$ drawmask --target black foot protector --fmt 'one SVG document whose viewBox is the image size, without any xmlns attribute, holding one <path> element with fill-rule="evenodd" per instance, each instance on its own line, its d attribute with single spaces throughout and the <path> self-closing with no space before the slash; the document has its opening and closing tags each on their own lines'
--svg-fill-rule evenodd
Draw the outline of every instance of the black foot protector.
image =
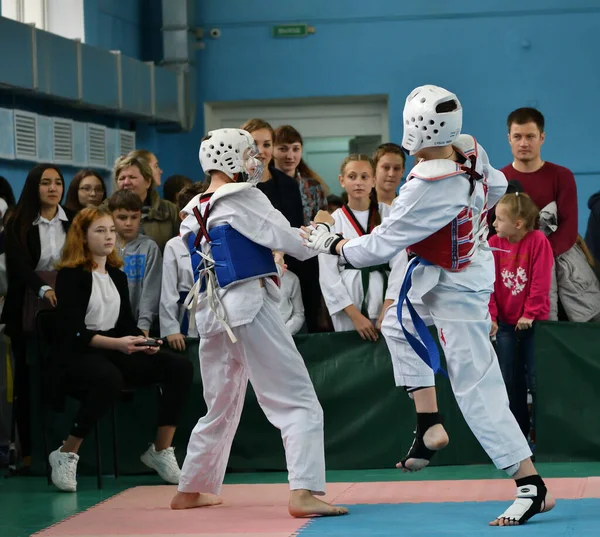
<svg viewBox="0 0 600 537">
<path fill-rule="evenodd" d="M 433 413 L 417 413 L 417 427 L 415 433 L 415 437 L 410 449 L 405 458 L 400 461 L 403 468 L 410 470 L 405 464 L 408 459 L 422 459 L 430 461 L 437 450 L 432 450 L 426 447 L 423 438 L 428 429 L 437 424 L 443 424 L 443 419 L 439 412 Z"/>
<path fill-rule="evenodd" d="M 546 499 L 547 489 L 542 479 L 539 475 L 534 475 L 516 480 L 517 488 L 517 494 L 516 499 L 512 505 L 502 514 L 496 519 L 504 519 L 507 521 L 515 522 L 519 525 L 524 524 L 533 516 L 547 510 L 545 501 Z"/>
</svg>

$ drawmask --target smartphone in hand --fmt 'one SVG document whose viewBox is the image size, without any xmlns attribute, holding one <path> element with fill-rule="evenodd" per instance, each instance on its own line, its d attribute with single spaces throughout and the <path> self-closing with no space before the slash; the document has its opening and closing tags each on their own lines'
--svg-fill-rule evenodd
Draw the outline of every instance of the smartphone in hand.
<svg viewBox="0 0 600 537">
<path fill-rule="evenodd" d="M 142 347 L 160 347 L 161 344 L 156 340 L 152 338 L 148 338 L 143 342 L 138 344 L 135 346 Z"/>
</svg>

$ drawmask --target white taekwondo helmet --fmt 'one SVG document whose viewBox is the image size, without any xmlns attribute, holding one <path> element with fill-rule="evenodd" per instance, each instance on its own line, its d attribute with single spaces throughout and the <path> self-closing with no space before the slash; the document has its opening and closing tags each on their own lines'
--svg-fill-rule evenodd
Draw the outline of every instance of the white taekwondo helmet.
<svg viewBox="0 0 600 537">
<path fill-rule="evenodd" d="M 462 124 L 462 107 L 456 95 L 443 88 L 432 85 L 425 85 L 415 88 L 407 97 L 403 113 L 404 129 L 402 147 L 412 155 L 422 148 L 451 145 L 460 135 Z M 445 107 L 440 105 L 448 103 Z"/>
<path fill-rule="evenodd" d="M 207 139 L 201 142 L 199 153 L 199 160 L 204 172 L 215 170 L 225 173 L 230 179 L 234 179 L 236 174 L 240 174 L 236 180 L 241 183 L 245 181 L 255 183 L 261 179 L 264 165 L 256 158 L 258 151 L 255 143 L 250 133 L 244 130 L 235 128 L 223 128 L 208 132 Z"/>
</svg>

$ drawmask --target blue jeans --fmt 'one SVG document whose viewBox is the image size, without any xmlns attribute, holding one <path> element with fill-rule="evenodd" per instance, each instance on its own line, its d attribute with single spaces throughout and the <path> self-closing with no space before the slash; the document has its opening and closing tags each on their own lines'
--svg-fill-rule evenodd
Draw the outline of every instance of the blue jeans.
<svg viewBox="0 0 600 537">
<path fill-rule="evenodd" d="M 529 390 L 533 398 L 532 415 L 535 416 L 536 380 L 534 353 L 534 337 L 535 323 L 529 330 L 515 330 L 515 325 L 511 325 L 500 322 L 497 335 L 497 352 L 499 363 L 506 386 L 511 409 L 524 435 L 528 437 L 530 430 L 530 420 L 526 394 Z"/>
</svg>

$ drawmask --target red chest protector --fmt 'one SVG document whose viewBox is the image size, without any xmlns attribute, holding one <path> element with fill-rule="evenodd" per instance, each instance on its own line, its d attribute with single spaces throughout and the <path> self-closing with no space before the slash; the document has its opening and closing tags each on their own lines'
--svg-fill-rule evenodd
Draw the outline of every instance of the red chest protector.
<svg viewBox="0 0 600 537">
<path fill-rule="evenodd" d="M 439 266 L 449 271 L 457 272 L 465 269 L 470 263 L 478 242 L 482 225 L 487 226 L 487 182 L 482 170 L 477 172 L 477 143 L 474 137 L 467 135 L 462 135 L 453 143 L 454 148 L 465 160 L 464 164 L 446 160 L 425 161 L 416 166 L 408 177 L 407 181 L 415 179 L 434 182 L 454 176 L 463 175 L 471 184 L 469 202 L 451 222 L 425 239 L 409 247 L 409 253 L 413 253 L 433 265 Z M 472 202 L 477 181 L 483 181 L 485 199 L 483 209 L 480 214 L 475 215 L 472 209 Z"/>
</svg>

